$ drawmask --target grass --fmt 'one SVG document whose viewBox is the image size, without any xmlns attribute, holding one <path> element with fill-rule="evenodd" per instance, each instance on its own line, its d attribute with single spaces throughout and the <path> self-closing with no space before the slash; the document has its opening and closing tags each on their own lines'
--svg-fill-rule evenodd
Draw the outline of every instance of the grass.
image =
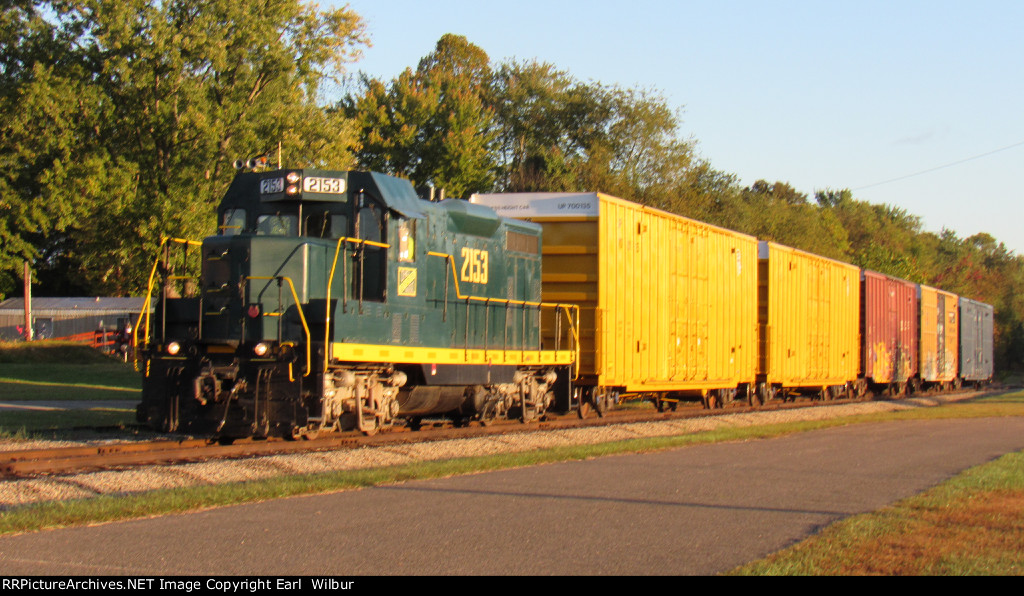
<svg viewBox="0 0 1024 596">
<path fill-rule="evenodd" d="M 59 400 L 140 400 L 141 376 L 130 365 L 108 356 L 88 346 L 67 342 L 42 342 L 25 343 L 0 342 L 0 400 L 10 401 Z"/>
<path fill-rule="evenodd" d="M 111 361 L 110 357 L 91 347 L 80 343 L 73 342 L 44 340 L 33 342 L 18 342 L 0 341 L 0 363 L 16 363 L 29 364 L 52 363 L 95 364 Z"/>
<path fill-rule="evenodd" d="M 136 401 L 141 399 L 141 376 L 132 366 L 87 346 L 71 342 L 42 341 L 38 342 L 0 342 L 0 402 L 23 402 L 30 407 L 37 401 Z M 78 410 L 5 409 L 0 416 L 0 439 L 65 439 L 82 438 L 82 428 L 111 427 L 123 428 L 135 422 L 134 409 L 94 408 Z"/>
<path fill-rule="evenodd" d="M 874 513 L 855 516 L 831 525 L 819 534 L 767 558 L 738 568 L 732 574 L 741 575 L 1024 575 L 1024 452 L 1016 452 L 969 470 L 926 492 Z"/>
<path fill-rule="evenodd" d="M 66 440 L 95 438 L 97 428 L 105 429 L 116 428 L 125 429 L 136 423 L 135 410 L 128 408 L 93 408 L 78 410 L 4 410 L 0 424 L 0 439 L 29 440 Z"/>
</svg>

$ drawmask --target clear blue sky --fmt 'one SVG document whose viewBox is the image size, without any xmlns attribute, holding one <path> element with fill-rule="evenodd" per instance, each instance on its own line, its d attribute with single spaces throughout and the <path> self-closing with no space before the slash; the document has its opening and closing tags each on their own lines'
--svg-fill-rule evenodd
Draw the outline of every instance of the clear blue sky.
<svg viewBox="0 0 1024 596">
<path fill-rule="evenodd" d="M 486 51 L 494 64 L 510 58 L 548 61 L 579 79 L 658 90 L 674 108 L 682 108 L 683 134 L 696 140 L 699 153 L 717 169 L 736 174 L 745 186 L 760 178 L 786 182 L 809 195 L 823 188 L 851 188 L 858 199 L 897 206 L 921 217 L 926 231 L 953 230 L 962 238 L 985 230 L 1018 254 L 1024 254 L 1024 185 L 1017 178 L 1024 170 L 1024 3 L 1019 0 L 760 0 L 635 0 L 628 2 L 565 0 L 498 2 L 463 0 L 353 0 L 347 3 L 366 20 L 373 45 L 351 69 L 390 79 L 419 61 L 444 33 L 461 34 Z M 910 175 L 970 159 L 965 162 L 914 176 Z"/>
</svg>

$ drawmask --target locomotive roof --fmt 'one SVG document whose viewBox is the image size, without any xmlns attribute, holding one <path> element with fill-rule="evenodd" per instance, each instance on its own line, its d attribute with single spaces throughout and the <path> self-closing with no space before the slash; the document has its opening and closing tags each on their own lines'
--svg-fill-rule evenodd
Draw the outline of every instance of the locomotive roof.
<svg viewBox="0 0 1024 596">
<path fill-rule="evenodd" d="M 221 202 L 221 206 L 242 206 L 260 203 L 304 201 L 323 202 L 347 202 L 352 194 L 365 189 L 373 189 L 388 208 L 410 218 L 424 218 L 425 214 L 421 206 L 424 202 L 417 195 L 410 181 L 376 172 L 323 170 L 295 168 L 277 170 L 239 173 L 233 180 Z M 284 192 L 288 185 L 287 178 L 291 174 L 297 175 L 299 192 L 293 195 Z M 311 185 L 308 181 L 331 182 L 335 184 Z"/>
</svg>

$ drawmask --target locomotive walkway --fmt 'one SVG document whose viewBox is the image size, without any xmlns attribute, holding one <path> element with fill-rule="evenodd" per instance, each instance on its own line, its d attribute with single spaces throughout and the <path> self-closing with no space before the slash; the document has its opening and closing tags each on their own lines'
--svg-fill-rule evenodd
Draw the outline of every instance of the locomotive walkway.
<svg viewBox="0 0 1024 596">
<path fill-rule="evenodd" d="M 188 514 L 0 538 L 0 569 L 9 575 L 353 575 L 543 574 L 714 574 L 759 558 L 802 539 L 829 523 L 856 513 L 871 511 L 922 491 L 967 468 L 1024 448 L 1024 418 L 991 418 L 857 424 L 772 439 L 688 447 L 659 453 L 617 456 L 331 494 L 285 499 Z"/>
</svg>

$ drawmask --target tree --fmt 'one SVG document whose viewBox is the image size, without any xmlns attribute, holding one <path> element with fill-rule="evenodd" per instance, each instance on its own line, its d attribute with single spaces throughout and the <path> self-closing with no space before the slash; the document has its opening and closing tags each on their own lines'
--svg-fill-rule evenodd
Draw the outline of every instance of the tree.
<svg viewBox="0 0 1024 596">
<path fill-rule="evenodd" d="M 462 36 L 446 34 L 437 43 L 433 52 L 423 58 L 415 70 L 407 69 L 388 84 L 362 75 L 360 91 L 348 95 L 341 103 L 344 112 L 357 122 L 363 142 L 356 155 L 360 165 L 366 168 L 406 176 L 417 184 L 441 187 L 451 196 L 461 196 L 472 192 L 489 190 L 493 184 L 495 172 L 494 150 L 494 112 L 485 101 L 491 73 L 486 53 Z"/>
<path fill-rule="evenodd" d="M 224 0 L 84 0 L 75 2 L 21 2 L 18 8 L 6 10 L 4 23 L 23 23 L 3 30 L 17 30 L 31 52 L 6 52 L 0 71 L 10 84 L 3 96 L 0 152 L 9 167 L 0 174 L 0 190 L 20 219 L 21 254 L 34 257 L 46 254 L 72 269 L 68 274 L 96 293 L 123 294 L 140 290 L 147 272 L 142 258 L 166 235 L 197 238 L 213 230 L 212 210 L 232 177 L 231 161 L 282 146 L 290 166 L 347 167 L 352 161 L 353 127 L 342 114 L 322 109 L 318 103 L 321 84 L 340 75 L 344 64 L 354 59 L 366 38 L 359 17 L 347 9 L 323 11 L 295 0 L 271 0 L 261 3 L 235 3 Z M 45 216 L 32 215 L 44 204 Z"/>
<path fill-rule="evenodd" d="M 787 183 L 781 182 L 769 183 L 764 180 L 757 180 L 753 185 L 738 192 L 738 198 L 726 209 L 724 225 L 754 236 L 838 260 L 848 260 L 849 241 L 846 230 L 833 213 L 809 202 L 806 194 L 800 192 Z"/>
<path fill-rule="evenodd" d="M 498 188 L 505 191 L 547 191 L 564 190 L 574 186 L 569 163 L 578 157 L 583 148 L 574 143 L 571 114 L 575 82 L 564 72 L 547 63 L 529 62 L 506 62 L 496 71 L 491 87 L 491 97 L 498 121 L 497 148 L 499 165 Z"/>
</svg>

